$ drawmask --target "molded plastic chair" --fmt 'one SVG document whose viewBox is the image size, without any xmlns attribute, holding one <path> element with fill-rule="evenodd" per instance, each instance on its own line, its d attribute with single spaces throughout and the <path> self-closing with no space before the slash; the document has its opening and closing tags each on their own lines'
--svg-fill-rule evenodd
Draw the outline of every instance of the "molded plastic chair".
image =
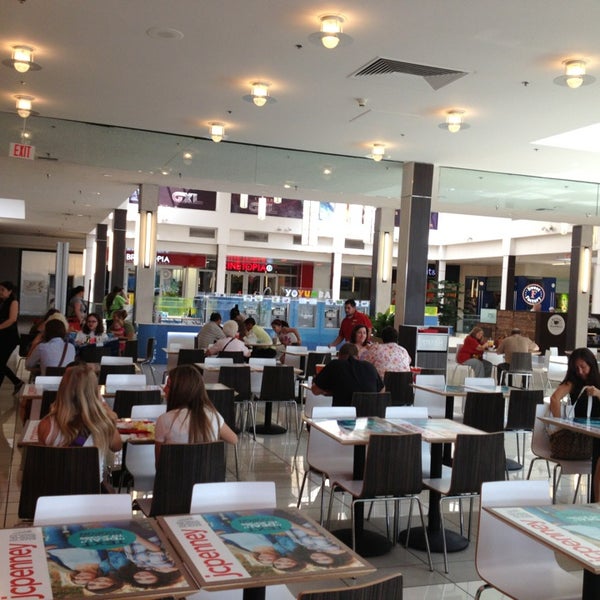
<svg viewBox="0 0 600 600">
<path fill-rule="evenodd" d="M 66 366 L 59 367 L 57 366 L 49 366 L 47 367 L 46 368 L 46 375 L 49 376 L 55 376 L 62 377 L 64 374 L 67 368 Z"/>
<path fill-rule="evenodd" d="M 178 353 L 177 366 L 189 364 L 199 363 L 203 363 L 205 359 L 205 349 L 197 349 L 181 348 Z"/>
<path fill-rule="evenodd" d="M 190 513 L 236 510 L 245 509 L 276 508 L 276 487 L 274 481 L 236 481 L 234 482 L 200 483 L 193 485 Z"/>
<path fill-rule="evenodd" d="M 354 453 L 352 446 L 342 445 L 335 440 L 313 427 L 310 431 L 307 445 L 304 475 L 298 495 L 297 508 L 300 508 L 304 487 L 311 474 L 319 476 L 321 480 L 320 485 L 321 496 L 320 513 L 320 523 L 323 524 L 324 502 L 325 483 L 330 473 L 347 474 L 350 479 L 353 471 Z M 349 407 L 339 406 L 314 406 L 312 413 L 312 419 L 356 419 L 356 410 L 354 406 Z"/>
<path fill-rule="evenodd" d="M 121 474 L 121 482 L 119 486 L 120 491 L 123 481 L 127 481 L 127 485 L 128 491 L 140 492 L 145 495 L 153 490 L 156 472 L 155 459 L 155 449 L 154 444 L 128 444 L 124 447 L 123 454 L 123 465 L 124 469 Z"/>
<path fill-rule="evenodd" d="M 479 598 L 485 589 L 494 588 L 503 594 L 512 598 L 542 598 L 546 600 L 564 600 L 581 598 L 582 590 L 582 581 L 581 572 L 574 573 L 565 570 L 557 563 L 554 552 L 535 541 L 525 534 L 511 527 L 483 509 L 484 507 L 541 506 L 550 504 L 549 487 L 547 481 L 499 481 L 483 483 L 481 491 L 481 507 L 479 518 L 475 563 L 478 574 L 486 583 L 478 589 L 475 598 Z"/>
<path fill-rule="evenodd" d="M 251 375 L 249 366 L 245 366 L 241 367 L 237 366 L 228 365 L 219 367 L 218 382 L 223 384 L 233 389 L 237 394 L 234 398 L 236 409 L 241 406 L 239 417 L 240 426 L 235 426 L 235 432 L 245 433 L 248 416 L 250 414 L 255 440 L 255 416 L 252 411 Z"/>
<path fill-rule="evenodd" d="M 102 356 L 101 358 L 100 365 L 124 365 L 133 364 L 133 360 L 132 356 Z"/>
<path fill-rule="evenodd" d="M 101 490 L 101 485 L 98 448 L 92 446 L 80 447 L 63 447 L 29 446 L 26 453 L 22 481 L 18 512 L 19 519 L 33 519 L 37 501 L 40 496 L 46 496 L 80 494 L 98 494 Z"/>
<path fill-rule="evenodd" d="M 357 413 L 357 417 L 379 417 L 383 418 L 385 415 L 386 408 L 391 405 L 391 394 L 388 392 L 354 392 L 352 398 L 352 405 L 356 407 Z"/>
<path fill-rule="evenodd" d="M 39 419 L 41 419 L 49 414 L 51 405 L 53 404 L 56 398 L 57 394 L 57 390 L 44 390 L 43 392 L 40 406 Z"/>
<path fill-rule="evenodd" d="M 148 419 L 152 420 L 156 419 L 160 416 L 166 412 L 166 404 L 136 404 L 131 406 L 131 418 L 135 420 L 136 419 Z"/>
<path fill-rule="evenodd" d="M 445 412 L 446 400 L 444 396 L 423 390 L 415 389 L 413 406 L 417 407 L 426 407 L 428 411 L 429 416 L 435 418 L 445 418 Z M 416 383 L 428 386 L 442 387 L 446 384 L 446 379 L 444 375 L 417 374 L 416 379 Z"/>
<path fill-rule="evenodd" d="M 99 346 L 92 344 L 85 345 L 80 348 L 77 354 L 77 358 L 82 361 L 89 363 L 100 363 L 102 356 L 111 355 L 112 353 L 112 345 L 106 344 Z"/>
<path fill-rule="evenodd" d="M 233 431 L 237 431 L 236 420 L 236 409 L 234 399 L 235 391 L 231 387 L 230 389 L 220 390 L 207 390 L 208 396 L 218 413 L 222 416 L 224 421 Z M 238 451 L 237 444 L 234 445 L 235 471 L 235 475 L 238 480 L 239 478 Z"/>
<path fill-rule="evenodd" d="M 304 591 L 297 596 L 297 600 L 402 600 L 403 594 L 403 588 L 402 575 L 389 575 L 384 578 L 374 581 L 371 579 L 366 582 L 361 582 L 354 579 L 352 585 L 348 586 L 344 585 L 326 590 Z"/>
<path fill-rule="evenodd" d="M 19 371 L 25 362 L 30 349 L 32 343 L 36 336 L 36 334 L 21 334 L 19 338 L 18 355 L 19 356 L 15 373 L 19 377 Z"/>
<path fill-rule="evenodd" d="M 430 478 L 423 479 L 423 484 L 428 488 L 441 494 L 440 503 L 440 510 L 444 556 L 444 570 L 448 574 L 448 565 L 443 504 L 452 500 L 461 500 L 468 497 L 470 501 L 469 511 L 468 532 L 467 536 L 470 540 L 473 501 L 474 497 L 480 494 L 482 482 L 504 480 L 506 467 L 505 463 L 504 440 L 503 432 L 486 434 L 461 434 L 457 435 L 453 460 L 453 464 L 450 477 Z M 463 530 L 462 505 L 459 501 L 461 534 Z"/>
<path fill-rule="evenodd" d="M 246 361 L 243 351 L 221 351 L 218 356 L 221 358 L 231 358 L 234 364 L 244 364 Z"/>
<path fill-rule="evenodd" d="M 463 344 L 458 344 L 456 348 L 456 353 L 454 356 L 454 362 L 452 366 L 452 370 L 449 375 L 448 379 L 450 383 L 456 385 L 460 385 L 464 383 L 465 377 L 473 376 L 473 370 L 470 366 L 465 364 L 461 364 L 456 361 L 456 357 L 458 354 Z"/>
<path fill-rule="evenodd" d="M 161 515 L 186 514 L 190 512 L 190 508 L 193 486 L 197 483 L 224 481 L 226 468 L 224 441 L 192 444 L 162 444 L 153 489 L 153 495 L 151 499 L 138 499 L 137 503 L 140 509 L 148 516 L 152 517 Z"/>
<path fill-rule="evenodd" d="M 573 500 L 575 502 L 578 494 L 582 474 L 587 476 L 587 489 L 590 490 L 591 459 L 583 460 L 570 460 L 553 458 L 551 454 L 549 437 L 543 422 L 539 420 L 539 417 L 547 415 L 548 407 L 544 404 L 536 405 L 536 417 L 532 435 L 531 450 L 535 457 L 531 461 L 527 477 L 527 479 L 530 479 L 534 463 L 539 460 L 545 460 L 547 464 L 550 462 L 554 463 L 552 489 L 553 502 L 556 500 L 556 491 L 562 475 L 578 475 Z"/>
<path fill-rule="evenodd" d="M 465 377 L 464 382 L 464 386 L 484 387 L 488 387 L 495 388 L 496 386 L 496 380 L 492 377 Z"/>
<path fill-rule="evenodd" d="M 384 375 L 384 381 L 385 391 L 391 393 L 391 406 L 411 406 L 414 402 L 414 391 L 412 387 L 413 379 L 413 373 L 409 371 L 407 372 L 398 372 L 386 371 Z"/>
<path fill-rule="evenodd" d="M 59 386 L 63 376 L 37 376 L 34 381 L 35 385 L 43 389 L 48 389 L 57 390 Z"/>
<path fill-rule="evenodd" d="M 214 366 L 233 365 L 234 363 L 233 358 L 229 357 L 226 358 L 210 356 L 206 356 L 204 362 L 204 366 Z"/>
<path fill-rule="evenodd" d="M 517 448 L 517 459 L 522 466 L 525 461 L 525 441 L 527 432 L 531 432 L 534 428 L 536 417 L 536 409 L 537 405 L 543 404 L 544 396 L 543 390 L 533 390 L 511 389 L 509 398 L 507 419 L 505 427 L 505 431 L 514 431 L 516 436 Z M 522 433 L 522 457 L 520 450 L 519 433 Z"/>
<path fill-rule="evenodd" d="M 254 357 L 250 357 L 248 363 L 251 366 L 276 366 L 277 362 L 276 358 L 268 358 Z"/>
<path fill-rule="evenodd" d="M 148 366 L 152 377 L 153 383 L 156 384 L 156 379 L 155 370 L 152 364 L 154 357 L 156 341 L 155 337 L 150 337 L 147 339 L 145 357 L 138 357 L 136 362 L 139 365 L 143 373 L 143 367 Z"/>
<path fill-rule="evenodd" d="M 33 526 L 64 525 L 66 521 L 70 524 L 109 520 L 127 520 L 132 518 L 131 499 L 129 494 L 75 494 L 71 495 L 43 496 L 38 498 L 36 505 Z"/>
<path fill-rule="evenodd" d="M 135 365 L 131 362 L 126 364 L 101 364 L 100 368 L 99 379 L 99 384 L 101 385 L 106 384 L 107 376 L 110 375 L 135 375 L 136 371 Z M 145 383 L 145 375 L 144 377 L 144 385 Z M 112 357 L 106 357 L 109 358 L 114 358 Z M 116 358 L 121 358 L 119 357 L 113 357 Z"/>
<path fill-rule="evenodd" d="M 150 405 L 148 404 L 160 405 L 162 401 L 160 390 L 128 390 L 120 389 L 116 391 L 113 405 L 113 409 L 119 418 L 131 418 L 132 406 L 136 404 L 143 405 Z"/>
<path fill-rule="evenodd" d="M 412 502 L 416 500 L 419 510 L 422 528 L 426 528 L 422 505 L 419 496 L 423 488 L 422 479 L 421 448 L 422 439 L 420 434 L 407 434 L 403 435 L 370 435 L 364 470 L 363 480 L 355 480 L 351 477 L 341 477 L 335 473 L 331 474 L 332 480 L 328 516 L 329 523 L 334 496 L 333 491 L 338 488 L 351 494 L 352 534 L 352 549 L 356 548 L 354 515 L 356 503 L 385 501 L 387 514 L 387 500 L 394 500 L 393 541 L 394 545 L 398 537 L 399 504 L 402 499 L 409 498 L 410 502 L 407 542 L 410 534 L 410 517 L 412 513 Z M 433 571 L 433 567 L 427 535 L 425 538 L 430 571 Z"/>
<path fill-rule="evenodd" d="M 511 358 L 509 369 L 502 372 L 500 382 L 503 385 L 510 380 L 512 386 L 514 383 L 514 377 L 516 376 L 520 377 L 524 385 L 521 387 L 530 388 L 533 377 L 532 355 L 531 352 L 513 352 Z"/>
<path fill-rule="evenodd" d="M 267 366 L 263 367 L 260 393 L 254 402 L 273 402 L 284 403 L 286 409 L 287 425 L 289 428 L 289 408 L 293 411 L 293 420 L 297 434 L 298 428 L 298 419 L 295 389 L 295 378 L 293 366 Z"/>
<path fill-rule="evenodd" d="M 131 357 L 134 363 L 138 363 L 138 339 L 133 339 L 131 340 L 126 340 L 125 344 L 125 348 L 123 354 L 124 357 Z"/>
<path fill-rule="evenodd" d="M 106 375 L 105 387 L 107 392 L 115 392 L 119 389 L 127 389 L 142 388 L 146 386 L 146 376 L 142 374 L 111 374 Z"/>
</svg>

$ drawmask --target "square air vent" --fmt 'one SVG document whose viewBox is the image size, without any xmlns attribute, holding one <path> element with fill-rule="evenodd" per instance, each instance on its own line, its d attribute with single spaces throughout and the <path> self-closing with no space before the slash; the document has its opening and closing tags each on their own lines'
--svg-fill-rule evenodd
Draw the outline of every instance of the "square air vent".
<svg viewBox="0 0 600 600">
<path fill-rule="evenodd" d="M 244 232 L 244 241 L 249 242 L 268 243 L 269 237 L 267 233 L 251 232 Z"/>
<path fill-rule="evenodd" d="M 345 239 L 345 248 L 349 249 L 364 250 L 365 246 L 364 242 L 362 240 L 352 239 Z"/>
<path fill-rule="evenodd" d="M 189 237 L 209 239 L 215 239 L 216 230 L 211 228 L 189 228 Z"/>
</svg>

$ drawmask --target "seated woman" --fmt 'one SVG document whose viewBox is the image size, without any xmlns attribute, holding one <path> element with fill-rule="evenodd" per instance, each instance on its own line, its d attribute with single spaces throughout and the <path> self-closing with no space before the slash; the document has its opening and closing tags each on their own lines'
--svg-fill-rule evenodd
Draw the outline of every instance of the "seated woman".
<svg viewBox="0 0 600 600">
<path fill-rule="evenodd" d="M 474 327 L 464 340 L 462 345 L 458 351 L 456 357 L 457 364 L 465 364 L 469 366 L 473 369 L 475 377 L 490 377 L 492 369 L 492 364 L 488 361 L 483 359 L 483 354 L 487 349 L 487 342 L 484 337 L 484 333 L 482 327 Z"/>
<path fill-rule="evenodd" d="M 73 345 L 66 340 L 67 331 L 63 322 L 57 319 L 53 319 L 48 321 L 45 325 L 41 343 L 35 346 L 26 360 L 26 368 L 33 374 L 37 374 L 46 375 L 46 367 L 60 367 L 65 366 L 70 363 L 75 359 L 75 349 Z"/>
<path fill-rule="evenodd" d="M 277 336 L 279 343 L 284 346 L 293 345 L 302 345 L 301 338 L 299 331 L 295 328 L 290 327 L 286 321 L 279 319 L 272 320 L 271 327 Z"/>
<path fill-rule="evenodd" d="M 75 339 L 75 345 L 80 346 L 86 344 L 102 344 L 108 341 L 109 337 L 104 330 L 104 325 L 101 317 L 96 313 L 90 313 L 87 317 L 81 331 L 77 332 Z"/>
<path fill-rule="evenodd" d="M 351 333 L 350 339 L 350 343 L 354 344 L 357 348 L 358 352 L 358 357 L 361 358 L 361 356 L 371 345 L 369 338 L 369 331 L 366 325 L 359 324 L 354 327 Z"/>
<path fill-rule="evenodd" d="M 218 340 L 206 350 L 206 355 L 211 356 L 217 356 L 221 351 L 232 352 L 243 352 L 244 357 L 250 357 L 251 351 L 238 337 L 238 325 L 236 321 L 230 320 L 224 323 L 223 330 L 225 337 Z"/>
<path fill-rule="evenodd" d="M 33 324 L 29 332 L 29 335 L 36 335 L 32 340 L 27 356 L 29 357 L 36 346 L 42 342 L 45 326 L 48 321 L 56 319 L 60 320 L 65 326 L 65 330 L 69 333 L 69 324 L 65 316 L 56 308 L 50 308 L 41 319 Z"/>
<path fill-rule="evenodd" d="M 182 365 L 171 370 L 164 389 L 167 400 L 167 412 L 160 416 L 157 420 L 155 428 L 155 453 L 157 465 L 162 444 L 170 443 L 181 444 L 207 442 L 222 440 L 232 444 L 237 443 L 237 436 L 224 422 L 223 418 L 214 407 L 208 397 L 201 372 L 195 365 Z"/>
<path fill-rule="evenodd" d="M 115 452 L 122 449 L 122 442 L 115 424 L 116 416 L 103 402 L 99 393 L 98 380 L 94 370 L 85 364 L 68 367 L 61 381 L 55 401 L 52 405 L 49 414 L 40 421 L 38 428 L 39 443 L 48 446 L 61 447 L 96 446 L 99 450 L 102 476 L 105 458 L 109 450 Z"/>
</svg>

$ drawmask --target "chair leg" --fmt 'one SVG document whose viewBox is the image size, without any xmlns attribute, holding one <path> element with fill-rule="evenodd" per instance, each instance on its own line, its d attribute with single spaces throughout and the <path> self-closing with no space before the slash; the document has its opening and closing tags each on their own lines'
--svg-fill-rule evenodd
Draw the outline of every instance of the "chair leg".
<svg viewBox="0 0 600 600">
<path fill-rule="evenodd" d="M 309 470 L 307 468 L 304 473 L 303 479 L 301 485 L 298 496 L 297 507 L 298 508 L 300 508 L 304 487 L 306 483 L 309 474 Z"/>
<path fill-rule="evenodd" d="M 573 501 L 572 503 L 575 504 L 577 499 L 578 494 L 581 480 L 581 475 L 580 473 L 577 477 L 577 481 L 574 494 Z"/>
<path fill-rule="evenodd" d="M 240 481 L 239 480 L 239 470 L 238 453 L 238 449 L 237 444 L 234 444 L 234 450 L 235 466 L 236 480 Z"/>
<path fill-rule="evenodd" d="M 484 591 L 488 589 L 493 589 L 493 585 L 492 587 L 491 585 L 486 583 L 482 585 L 477 589 L 475 597 L 475 600 L 478 600 L 483 592 Z"/>
<path fill-rule="evenodd" d="M 445 526 L 445 522 L 443 508 L 443 501 L 447 498 L 440 498 L 440 517 L 442 536 L 443 544 L 444 566 L 445 573 L 449 572 L 448 564 L 447 551 L 446 535 Z"/>
<path fill-rule="evenodd" d="M 421 521 L 421 526 L 426 533 L 426 528 L 423 509 L 421 501 L 418 496 L 413 496 L 415 497 L 411 497 L 411 505 L 409 511 L 412 511 L 412 504 L 413 500 L 416 500 L 419 510 L 420 517 Z M 432 561 L 429 540 L 427 535 L 424 536 L 425 540 L 427 553 L 429 564 L 429 568 L 432 573 L 434 569 Z M 407 543 L 410 530 L 410 520 L 409 522 L 409 528 L 407 531 Z M 445 531 L 444 533 L 444 541 L 445 539 Z"/>
</svg>

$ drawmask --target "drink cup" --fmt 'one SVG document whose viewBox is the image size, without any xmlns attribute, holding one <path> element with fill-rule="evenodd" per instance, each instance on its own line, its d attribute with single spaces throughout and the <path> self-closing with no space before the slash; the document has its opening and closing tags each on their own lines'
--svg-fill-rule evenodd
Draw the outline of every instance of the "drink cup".
<svg viewBox="0 0 600 600">
<path fill-rule="evenodd" d="M 318 375 L 325 366 L 324 364 L 319 364 L 315 365 L 315 373 Z"/>
</svg>

